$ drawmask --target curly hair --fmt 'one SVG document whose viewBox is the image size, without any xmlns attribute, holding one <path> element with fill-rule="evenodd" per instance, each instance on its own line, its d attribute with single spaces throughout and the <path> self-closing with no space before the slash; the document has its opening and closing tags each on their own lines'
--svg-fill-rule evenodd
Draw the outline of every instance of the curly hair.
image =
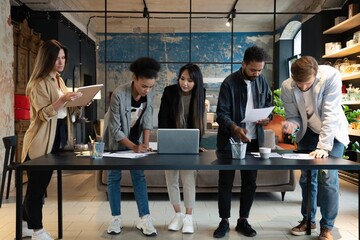
<svg viewBox="0 0 360 240">
<path fill-rule="evenodd" d="M 135 61 L 131 63 L 130 68 L 130 69 L 134 74 L 137 78 L 140 77 L 151 78 L 157 78 L 158 73 L 160 69 L 160 63 L 154 59 L 149 57 L 142 57 L 135 60 Z"/>
<path fill-rule="evenodd" d="M 245 50 L 245 52 L 243 60 L 246 64 L 248 64 L 253 61 L 258 62 L 265 62 L 269 57 L 267 53 L 261 48 L 254 45 L 255 46 L 250 47 Z"/>
</svg>

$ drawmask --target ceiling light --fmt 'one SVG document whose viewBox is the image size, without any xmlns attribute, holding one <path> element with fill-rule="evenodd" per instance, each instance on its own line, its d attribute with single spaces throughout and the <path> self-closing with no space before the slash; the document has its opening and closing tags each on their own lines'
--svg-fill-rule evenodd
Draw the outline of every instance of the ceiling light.
<svg viewBox="0 0 360 240">
<path fill-rule="evenodd" d="M 226 23 L 226 26 L 229 27 L 231 26 L 232 19 L 230 17 Z"/>
</svg>

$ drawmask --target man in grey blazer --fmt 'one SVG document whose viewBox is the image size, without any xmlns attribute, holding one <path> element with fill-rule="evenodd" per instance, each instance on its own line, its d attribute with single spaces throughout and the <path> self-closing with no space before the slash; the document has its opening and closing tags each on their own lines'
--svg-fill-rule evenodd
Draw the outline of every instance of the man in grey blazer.
<svg viewBox="0 0 360 240">
<path fill-rule="evenodd" d="M 345 146 L 349 143 L 348 130 L 348 123 L 341 105 L 342 91 L 341 93 L 342 81 L 339 71 L 330 66 L 321 65 L 319 66 L 314 58 L 309 56 L 304 56 L 292 63 L 291 70 L 292 76 L 283 82 L 281 90 L 281 98 L 284 104 L 286 115 L 286 121 L 282 122 L 284 132 L 289 134 L 297 131 L 296 138 L 299 151 L 308 151 L 314 158 L 327 158 L 329 155 L 335 157 L 342 157 Z M 333 240 L 331 232 L 338 212 L 339 196 L 338 170 L 311 170 L 311 230 L 316 232 L 315 214 L 316 216 L 317 202 L 320 202 L 320 209 L 322 216 L 320 222 L 321 232 L 319 238 L 321 240 Z M 307 191 L 306 180 L 307 176 L 306 171 L 302 170 L 300 180 L 300 185 L 302 189 L 302 195 L 303 199 L 301 209 L 303 217 L 299 224 L 290 231 L 294 235 L 305 235 L 306 231 L 306 207 Z"/>
</svg>

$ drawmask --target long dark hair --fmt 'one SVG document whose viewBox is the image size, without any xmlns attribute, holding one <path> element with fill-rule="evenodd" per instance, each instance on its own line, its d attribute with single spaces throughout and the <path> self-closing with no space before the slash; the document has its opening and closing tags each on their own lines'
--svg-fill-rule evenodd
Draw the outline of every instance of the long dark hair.
<svg viewBox="0 0 360 240">
<path fill-rule="evenodd" d="M 191 94 L 191 98 L 189 112 L 189 117 L 187 123 L 190 128 L 196 128 L 200 130 L 201 137 L 205 131 L 204 117 L 205 107 L 205 92 L 202 73 L 200 69 L 196 64 L 189 63 L 180 68 L 178 76 L 178 85 L 180 93 L 181 91 L 181 87 L 180 89 L 179 81 L 183 72 L 187 70 L 191 79 L 193 80 L 195 84 L 192 90 Z M 179 109 L 176 109 L 175 113 L 180 113 L 180 105 L 183 101 L 179 101 L 179 103 L 176 107 Z M 177 126 L 179 121 L 177 120 Z M 181 93 L 180 98 L 182 97 Z M 179 119 L 179 117 L 175 118 Z"/>
<path fill-rule="evenodd" d="M 31 91 L 32 88 L 39 82 L 47 77 L 52 70 L 54 66 L 57 59 L 59 53 L 61 49 L 64 51 L 66 61 L 68 57 L 68 52 L 66 47 L 56 40 L 48 40 L 41 46 L 39 50 L 35 61 L 34 68 L 34 69 L 30 77 L 26 90 L 26 94 L 29 95 Z M 65 60 L 65 66 L 66 64 L 67 60 L 66 62 Z"/>
</svg>

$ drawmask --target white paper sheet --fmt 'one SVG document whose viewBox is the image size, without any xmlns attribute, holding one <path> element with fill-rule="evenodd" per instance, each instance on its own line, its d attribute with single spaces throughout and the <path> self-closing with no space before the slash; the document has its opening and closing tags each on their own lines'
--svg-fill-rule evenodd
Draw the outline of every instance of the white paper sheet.
<svg viewBox="0 0 360 240">
<path fill-rule="evenodd" d="M 292 159 L 307 160 L 311 160 L 315 158 L 313 157 L 308 154 L 296 153 L 292 153 L 294 154 L 283 154 L 282 156 L 283 158 Z"/>
<path fill-rule="evenodd" d="M 282 157 L 279 153 L 275 152 L 271 152 L 269 158 L 280 158 Z M 260 158 L 260 153 L 258 152 L 251 152 L 252 156 L 253 155 L 255 156 L 253 157 Z"/>
<path fill-rule="evenodd" d="M 242 121 L 243 123 L 250 122 L 256 122 L 259 120 L 266 119 L 271 113 L 274 108 L 275 107 L 267 107 L 269 108 L 265 108 L 249 109 L 251 110 L 246 109 L 245 116 L 245 117 Z"/>
<path fill-rule="evenodd" d="M 155 152 L 140 153 L 136 153 L 130 150 L 131 151 L 127 151 L 109 152 L 104 152 L 103 156 L 105 157 L 109 157 L 126 158 L 131 158 L 131 159 L 144 157 L 150 154 L 154 154 Z"/>
</svg>

